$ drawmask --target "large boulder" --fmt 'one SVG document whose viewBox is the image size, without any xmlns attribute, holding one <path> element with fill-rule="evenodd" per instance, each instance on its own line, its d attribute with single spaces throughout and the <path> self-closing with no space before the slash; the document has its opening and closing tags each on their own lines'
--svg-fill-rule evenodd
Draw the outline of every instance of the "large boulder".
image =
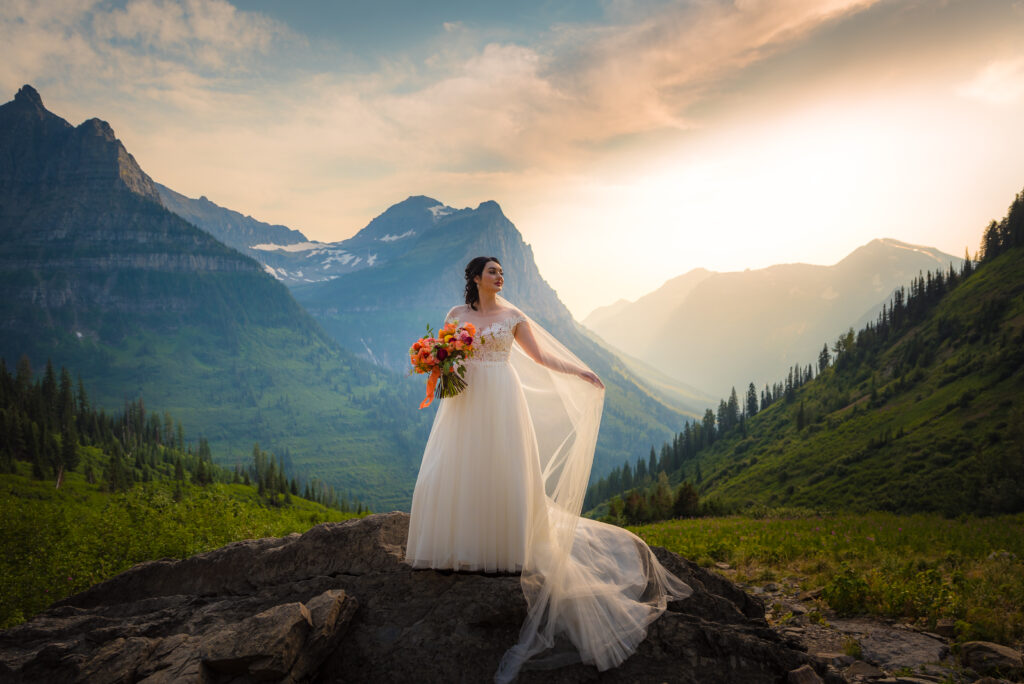
<svg viewBox="0 0 1024 684">
<path fill-rule="evenodd" d="M 59 602 L 24 624 L 0 633 L 0 679 L 27 682 L 170 682 L 174 681 L 483 682 L 491 680 L 504 651 L 515 642 L 527 608 L 516 576 L 413 569 L 402 561 L 409 515 L 395 512 L 339 523 L 322 524 L 301 535 L 238 542 L 183 560 L 164 559 L 141 564 L 107 581 Z M 654 548 L 660 562 L 694 588 L 693 597 L 671 603 L 634 656 L 615 669 L 601 673 L 580 663 L 551 670 L 523 670 L 523 682 L 747 682 L 751 684 L 785 682 L 789 672 L 811 662 L 806 655 L 782 642 L 765 621 L 763 605 L 726 580 L 664 549 Z"/>
</svg>

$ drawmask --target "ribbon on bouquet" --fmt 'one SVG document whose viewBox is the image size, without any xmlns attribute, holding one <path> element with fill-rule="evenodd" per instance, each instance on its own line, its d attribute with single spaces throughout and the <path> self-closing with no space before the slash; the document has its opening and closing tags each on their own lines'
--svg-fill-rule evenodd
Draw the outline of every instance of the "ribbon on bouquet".
<svg viewBox="0 0 1024 684">
<path fill-rule="evenodd" d="M 440 368 L 435 367 L 431 372 L 428 378 L 426 390 L 426 397 L 421 403 L 419 407 L 421 409 L 428 407 L 431 403 L 435 394 L 436 385 L 440 377 Z"/>
</svg>

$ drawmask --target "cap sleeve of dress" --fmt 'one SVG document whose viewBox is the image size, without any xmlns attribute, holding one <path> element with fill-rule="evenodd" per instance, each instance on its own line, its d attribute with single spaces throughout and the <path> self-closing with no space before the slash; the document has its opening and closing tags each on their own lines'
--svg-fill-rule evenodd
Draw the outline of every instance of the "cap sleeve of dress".
<svg viewBox="0 0 1024 684">
<path fill-rule="evenodd" d="M 515 331 L 520 323 L 526 321 L 527 317 L 520 310 L 515 310 L 511 318 L 509 326 L 511 330 Z"/>
<path fill-rule="evenodd" d="M 445 318 L 444 323 L 445 325 L 453 321 L 458 319 L 458 311 L 460 308 L 458 305 L 451 308 Z"/>
</svg>

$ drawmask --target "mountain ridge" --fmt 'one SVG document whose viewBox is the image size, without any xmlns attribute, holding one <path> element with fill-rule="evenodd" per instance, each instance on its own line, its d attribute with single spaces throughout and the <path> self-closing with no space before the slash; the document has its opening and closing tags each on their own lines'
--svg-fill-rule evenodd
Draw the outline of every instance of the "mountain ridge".
<svg viewBox="0 0 1024 684">
<path fill-rule="evenodd" d="M 633 355 L 671 376 L 719 396 L 728 394 L 730 387 L 743 386 L 752 381 L 759 386 L 775 378 L 793 363 L 814 355 L 823 340 L 832 338 L 889 297 L 893 290 L 920 273 L 942 263 L 962 264 L 962 260 L 934 249 L 881 237 L 862 245 L 832 266 L 799 263 L 777 264 L 760 269 L 728 272 L 713 272 L 696 269 L 666 282 L 661 287 L 612 313 L 598 311 L 583 322 L 614 347 L 629 344 Z M 641 342 L 625 334 L 642 321 L 661 321 Z"/>
</svg>

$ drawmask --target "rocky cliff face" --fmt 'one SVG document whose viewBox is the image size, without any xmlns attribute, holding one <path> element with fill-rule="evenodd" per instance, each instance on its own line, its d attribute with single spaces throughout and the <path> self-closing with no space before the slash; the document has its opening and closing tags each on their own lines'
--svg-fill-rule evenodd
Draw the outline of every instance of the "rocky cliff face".
<svg viewBox="0 0 1024 684">
<path fill-rule="evenodd" d="M 0 677 L 6 681 L 173 682 L 311 681 L 334 682 L 489 682 L 504 651 L 515 642 L 526 608 L 517 576 L 412 569 L 402 561 L 409 516 L 392 513 L 318 526 L 302 535 L 240 542 L 184 560 L 147 562 L 54 606 L 27 623 L 0 633 Z M 787 673 L 810 662 L 805 654 L 786 645 L 766 624 L 763 605 L 727 581 L 671 553 L 656 548 L 661 563 L 696 589 L 692 598 L 672 603 L 636 654 L 618 668 L 602 673 L 582 664 L 546 671 L 523 671 L 522 682 L 584 682 L 776 683 L 786 680 Z"/>
<path fill-rule="evenodd" d="M 6 152 L 0 159 L 0 190 L 4 195 L 5 202 L 16 199 L 10 194 L 15 190 L 30 191 L 20 199 L 27 205 L 39 191 L 66 191 L 102 193 L 123 189 L 159 203 L 157 187 L 115 136 L 109 124 L 96 118 L 90 119 L 75 127 L 44 108 L 39 92 L 26 84 L 16 94 L 14 100 L 0 107 L 0 147 Z"/>
<path fill-rule="evenodd" d="M 0 324 L 10 336 L 1 354 L 29 353 L 40 332 L 37 325 L 54 325 L 60 333 L 118 340 L 126 331 L 126 326 L 110 322 L 127 317 L 150 317 L 135 322 L 142 327 L 180 325 L 181 315 L 196 314 L 209 302 L 192 297 L 195 287 L 189 282 L 204 275 L 259 273 L 258 265 L 162 208 L 155 183 L 145 174 L 105 122 L 93 118 L 75 127 L 45 109 L 38 93 L 30 86 L 23 86 L 12 101 L 0 106 L 0 293 L 6 302 Z M 150 315 L 165 312 L 170 318 Z"/>
</svg>

